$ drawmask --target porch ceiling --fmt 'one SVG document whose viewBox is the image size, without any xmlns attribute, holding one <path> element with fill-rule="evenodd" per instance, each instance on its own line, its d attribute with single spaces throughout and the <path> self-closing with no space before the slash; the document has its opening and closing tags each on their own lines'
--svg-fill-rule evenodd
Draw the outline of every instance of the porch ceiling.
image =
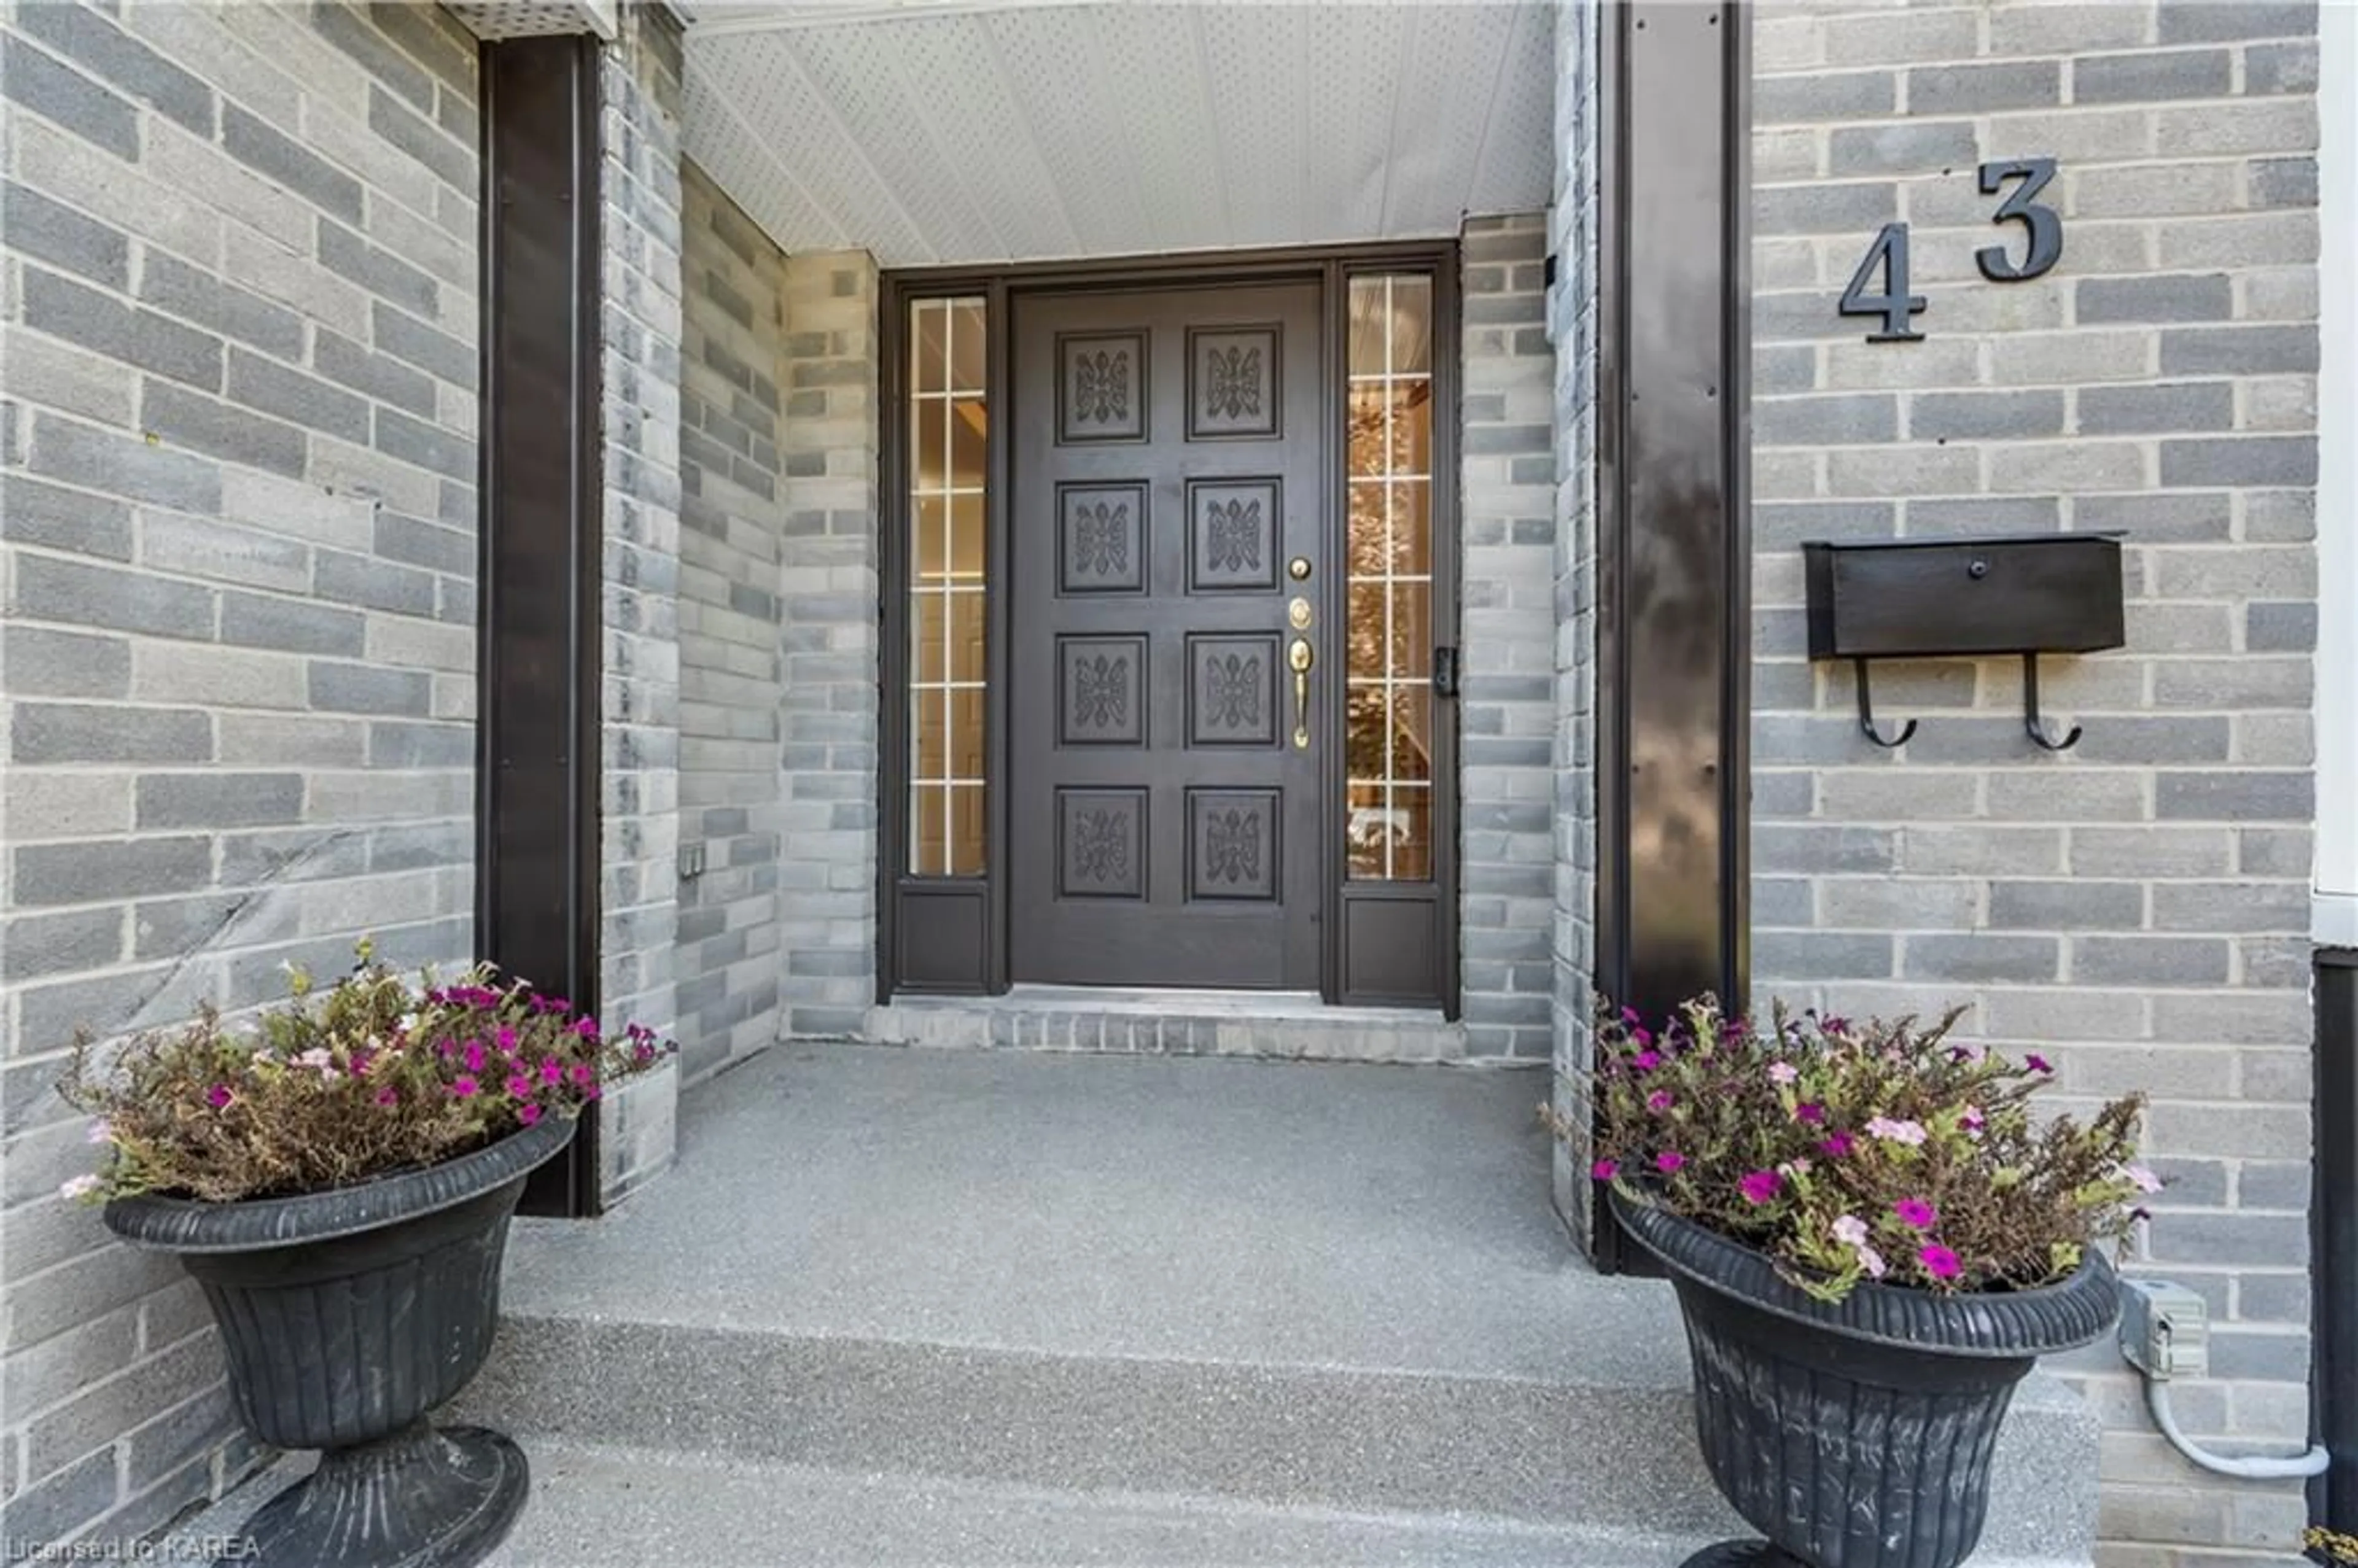
<svg viewBox="0 0 2358 1568">
<path fill-rule="evenodd" d="M 1553 5 L 1547 0 L 1345 4 L 1285 0 L 904 0 L 888 2 L 698 0 L 686 39 L 686 150 L 789 252 L 864 247 L 887 267 L 1453 235 L 1466 214 L 1533 210 L 1548 203 L 1552 179 Z"/>
</svg>

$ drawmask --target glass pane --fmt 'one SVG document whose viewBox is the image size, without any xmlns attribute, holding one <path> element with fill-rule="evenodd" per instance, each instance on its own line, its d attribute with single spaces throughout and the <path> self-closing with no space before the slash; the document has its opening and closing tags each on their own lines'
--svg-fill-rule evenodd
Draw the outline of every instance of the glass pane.
<svg viewBox="0 0 2358 1568">
<path fill-rule="evenodd" d="M 1378 276 L 1353 279 L 1350 295 L 1347 628 L 1347 766 L 1350 825 L 1349 875 L 1361 878 L 1426 880 L 1432 876 L 1430 783 L 1433 774 L 1431 466 L 1433 454 L 1432 287 L 1429 277 Z"/>
<path fill-rule="evenodd" d="M 952 411 L 949 420 L 949 483 L 957 489 L 979 491 L 985 483 L 985 405 L 980 398 L 963 397 L 953 400 L 948 406 Z"/>
<path fill-rule="evenodd" d="M 913 301 L 909 321 L 911 363 L 907 403 L 909 539 L 909 871 L 917 875 L 980 875 L 988 866 L 986 636 L 988 426 L 985 308 L 979 299 Z"/>
<path fill-rule="evenodd" d="M 946 485 L 950 403 L 943 398 L 913 398 L 910 471 L 914 488 L 920 492 L 939 492 Z"/>
<path fill-rule="evenodd" d="M 951 844 L 946 869 L 948 874 L 966 876 L 983 875 L 987 869 L 986 790 L 979 786 L 957 786 L 949 791 Z"/>
<path fill-rule="evenodd" d="M 940 301 L 918 301 L 912 305 L 910 341 L 910 385 L 918 394 L 943 392 L 946 369 L 947 303 Z"/>
<path fill-rule="evenodd" d="M 980 300 L 957 300 L 947 304 L 950 319 L 950 391 L 980 395 L 985 392 L 985 307 Z"/>
</svg>

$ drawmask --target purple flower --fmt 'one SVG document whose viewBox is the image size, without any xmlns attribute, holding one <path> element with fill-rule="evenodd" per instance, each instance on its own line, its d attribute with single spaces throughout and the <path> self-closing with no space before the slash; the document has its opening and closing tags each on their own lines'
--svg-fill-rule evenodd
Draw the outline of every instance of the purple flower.
<svg viewBox="0 0 2358 1568">
<path fill-rule="evenodd" d="M 1796 1106 L 1794 1113 L 1796 1119 L 1810 1125 L 1822 1125 L 1825 1118 L 1824 1107 L 1815 1102 L 1803 1102 Z"/>
<path fill-rule="evenodd" d="M 1956 1254 L 1947 1248 L 1937 1244 L 1926 1244 L 1918 1252 L 1918 1260 L 1926 1272 L 1937 1279 L 1945 1281 L 1956 1278 L 1961 1271 L 1961 1261 Z"/>
<path fill-rule="evenodd" d="M 387 1107 L 397 1105 L 399 1097 L 397 1093 L 390 1085 L 379 1089 L 374 1098 L 375 1104 Z"/>
<path fill-rule="evenodd" d="M 1641 1047 L 1650 1046 L 1655 1040 L 1651 1032 L 1642 1027 L 1632 1028 L 1631 1039 Z"/>
<path fill-rule="evenodd" d="M 502 1025 L 497 1032 L 495 1040 L 499 1049 L 503 1053 L 512 1053 L 515 1050 L 518 1037 L 516 1032 L 512 1026 Z"/>
<path fill-rule="evenodd" d="M 1648 1096 L 1646 1105 L 1650 1111 L 1658 1114 L 1670 1110 L 1675 1103 L 1675 1098 L 1670 1091 L 1658 1089 Z"/>
<path fill-rule="evenodd" d="M 528 1098 L 533 1092 L 535 1086 L 530 1075 L 519 1073 L 507 1077 L 504 1087 L 508 1095 L 520 1099 Z"/>
<path fill-rule="evenodd" d="M 1769 1203 L 1776 1198 L 1782 1185 L 1783 1178 L 1778 1172 L 1771 1170 L 1761 1170 L 1749 1173 L 1741 1178 L 1738 1184 L 1740 1192 L 1747 1202 L 1757 1206 Z"/>
<path fill-rule="evenodd" d="M 1683 1168 L 1687 1162 L 1683 1155 L 1675 1151 L 1667 1150 L 1660 1152 L 1655 1157 L 1654 1163 L 1657 1169 L 1664 1173 L 1674 1173 Z"/>
<path fill-rule="evenodd" d="M 563 1065 L 553 1057 L 543 1062 L 539 1069 L 540 1081 L 544 1084 L 552 1086 L 559 1083 L 563 1079 L 564 1070 Z"/>
<path fill-rule="evenodd" d="M 1843 1158 L 1850 1152 L 1853 1146 L 1851 1137 L 1847 1133 L 1836 1132 L 1820 1142 L 1820 1152 L 1831 1158 Z"/>
<path fill-rule="evenodd" d="M 519 1109 L 518 1118 L 521 1124 L 527 1127 L 535 1124 L 542 1117 L 542 1109 L 538 1105 L 527 1103 Z"/>
<path fill-rule="evenodd" d="M 1600 1158 L 1592 1164 L 1592 1179 L 1608 1181 L 1613 1179 L 1617 1173 L 1617 1163 L 1615 1160 Z"/>
<path fill-rule="evenodd" d="M 1620 1013 L 1621 1022 L 1626 1025 L 1634 1028 L 1641 1023 L 1641 1016 L 1634 1007 L 1624 1006 Z"/>
<path fill-rule="evenodd" d="M 594 1040 L 599 1037 L 600 1030 L 598 1021 L 594 1018 L 586 1016 L 576 1021 L 572 1027 L 574 1033 L 582 1038 Z"/>
<path fill-rule="evenodd" d="M 1930 1230 L 1937 1223 L 1937 1214 L 1931 1206 L 1919 1198 L 1904 1198 L 1893 1204 L 1893 1212 L 1903 1223 L 1919 1231 Z"/>
<path fill-rule="evenodd" d="M 472 1075 L 461 1075 L 451 1084 L 449 1091 L 456 1098 L 471 1098 L 478 1092 L 480 1085 Z"/>
<path fill-rule="evenodd" d="M 591 1086 L 594 1081 L 594 1069 L 587 1063 L 577 1064 L 571 1068 L 569 1076 L 575 1086 Z"/>
<path fill-rule="evenodd" d="M 2036 1053 L 2026 1054 L 2025 1063 L 2027 1070 L 2039 1074 L 2050 1075 L 2055 1071 L 2052 1065 L 2041 1055 Z"/>
<path fill-rule="evenodd" d="M 1631 1065 L 1640 1071 L 1650 1071 L 1659 1066 L 1661 1060 L 1660 1053 L 1650 1048 L 1640 1051 L 1631 1058 Z"/>
<path fill-rule="evenodd" d="M 215 1084 L 207 1090 L 205 1098 L 208 1105 L 216 1109 L 225 1108 L 235 1098 L 231 1089 L 224 1084 Z"/>
<path fill-rule="evenodd" d="M 464 1058 L 469 1074 L 481 1075 L 485 1068 L 486 1055 L 481 1041 L 471 1040 L 464 1049 Z"/>
</svg>

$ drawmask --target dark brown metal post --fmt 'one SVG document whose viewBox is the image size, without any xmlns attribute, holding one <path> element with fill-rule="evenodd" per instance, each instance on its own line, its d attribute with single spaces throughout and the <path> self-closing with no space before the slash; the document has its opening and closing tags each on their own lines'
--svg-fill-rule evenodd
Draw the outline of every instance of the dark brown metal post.
<svg viewBox="0 0 2358 1568">
<path fill-rule="evenodd" d="M 2321 948 L 2316 956 L 2317 1075 L 2315 1200 L 2312 1204 L 2316 1262 L 2312 1281 L 2318 1343 L 2312 1360 L 2312 1438 L 2326 1444 L 2333 1455 L 2329 1470 L 2310 1484 L 2311 1517 L 2343 1534 L 2358 1535 L 2358 948 Z"/>
<path fill-rule="evenodd" d="M 1748 729 L 1749 699 L 1748 376 L 1749 11 L 1742 5 L 1652 2 L 1605 6 L 1601 56 L 1603 110 L 1597 713 L 1597 989 L 1619 1002 L 1655 1016 L 1705 990 L 1742 1004 L 1748 969 Z M 1600 1266 L 1618 1267 L 1622 1248 L 1609 1219 L 1600 1218 L 1595 1246 Z"/>
<path fill-rule="evenodd" d="M 593 1012 L 598 1005 L 600 712 L 600 474 L 597 53 L 594 38 L 532 38 L 482 46 L 481 521 L 478 765 L 477 953 Z M 523 1200 L 525 1213 L 585 1215 L 600 1207 L 597 1118 L 586 1112 L 568 1152 L 535 1173 Z"/>
</svg>

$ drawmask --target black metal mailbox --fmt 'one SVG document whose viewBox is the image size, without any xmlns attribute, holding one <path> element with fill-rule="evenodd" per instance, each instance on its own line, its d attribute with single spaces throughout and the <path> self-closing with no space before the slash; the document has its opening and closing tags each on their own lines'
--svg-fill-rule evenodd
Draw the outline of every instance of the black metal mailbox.
<svg viewBox="0 0 2358 1568">
<path fill-rule="evenodd" d="M 1855 660 L 1861 727 L 1878 745 L 1901 745 L 1916 730 L 1913 721 L 1887 741 L 1874 725 L 1866 663 L 1872 658 L 2020 654 L 2024 658 L 2027 731 L 2040 746 L 2060 751 L 2077 741 L 2077 727 L 2061 741 L 2050 739 L 2039 716 L 2036 659 L 2040 653 L 2082 653 L 2121 646 L 2125 639 L 2120 534 L 2094 533 L 1865 542 L 1811 542 L 1804 545 L 1811 658 Z"/>
</svg>

